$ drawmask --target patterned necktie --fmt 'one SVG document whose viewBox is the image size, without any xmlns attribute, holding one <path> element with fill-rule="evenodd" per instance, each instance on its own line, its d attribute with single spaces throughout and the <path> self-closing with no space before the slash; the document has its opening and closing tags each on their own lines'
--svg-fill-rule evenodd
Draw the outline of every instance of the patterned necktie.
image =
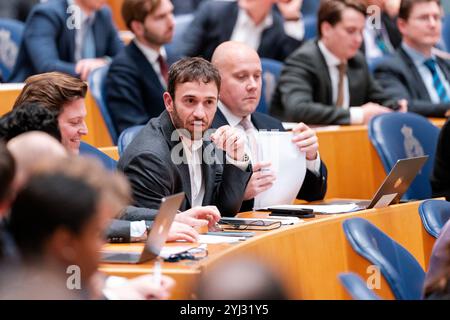
<svg viewBox="0 0 450 320">
<path fill-rule="evenodd" d="M 164 79 L 166 84 L 168 83 L 168 66 L 165 60 L 162 55 L 159 55 L 158 58 L 158 60 L 160 68 L 161 74 L 163 78 Z"/>
<path fill-rule="evenodd" d="M 87 18 L 84 23 L 84 34 L 82 42 L 82 59 L 84 59 L 95 58 L 96 56 L 95 39 L 93 31 L 93 19 L 91 18 Z"/>
<path fill-rule="evenodd" d="M 249 119 L 245 116 L 239 123 L 243 128 L 244 129 L 247 136 L 247 139 L 251 154 L 253 163 L 256 163 L 258 158 L 258 146 L 256 134 L 255 130 Z"/>
<path fill-rule="evenodd" d="M 433 85 L 438 95 L 441 102 L 450 102 L 450 100 L 448 96 L 444 86 L 439 76 L 436 65 L 436 61 L 433 59 L 427 59 L 424 63 L 425 65 L 430 71 L 432 75 L 433 83 Z"/>
<path fill-rule="evenodd" d="M 339 71 L 338 89 L 338 93 L 336 102 L 336 106 L 341 107 L 343 107 L 344 101 L 344 77 L 346 73 L 347 67 L 348 66 L 344 63 L 342 63 L 337 66 Z"/>
<path fill-rule="evenodd" d="M 382 55 L 386 55 L 390 54 L 390 50 L 384 38 L 381 30 L 377 29 L 375 31 L 375 42 L 377 46 L 381 51 L 384 54 Z"/>
</svg>

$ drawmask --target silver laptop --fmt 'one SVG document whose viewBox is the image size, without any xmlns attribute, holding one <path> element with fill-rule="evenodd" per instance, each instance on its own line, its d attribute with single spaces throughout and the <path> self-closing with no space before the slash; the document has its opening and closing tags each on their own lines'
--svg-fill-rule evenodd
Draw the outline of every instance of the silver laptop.
<svg viewBox="0 0 450 320">
<path fill-rule="evenodd" d="M 168 237 L 169 231 L 178 209 L 179 209 L 185 196 L 184 192 L 182 192 L 177 194 L 163 198 L 161 201 L 159 212 L 153 224 L 145 245 L 141 253 L 135 252 L 102 252 L 102 257 L 100 261 L 110 263 L 119 263 L 136 264 L 145 262 L 156 258 L 160 253 Z"/>
<path fill-rule="evenodd" d="M 410 185 L 427 160 L 429 156 L 420 156 L 422 157 L 417 157 L 398 160 L 373 197 L 371 201 L 356 201 L 360 211 L 362 209 L 368 209 L 376 207 L 384 207 L 393 204 L 399 203 L 400 199 L 408 189 Z"/>
</svg>

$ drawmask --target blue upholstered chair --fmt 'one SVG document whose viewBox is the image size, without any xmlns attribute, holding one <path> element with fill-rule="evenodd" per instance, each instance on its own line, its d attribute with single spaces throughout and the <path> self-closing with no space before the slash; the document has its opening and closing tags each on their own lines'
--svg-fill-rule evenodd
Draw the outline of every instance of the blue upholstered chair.
<svg viewBox="0 0 450 320">
<path fill-rule="evenodd" d="M 339 275 L 339 279 L 341 283 L 351 297 L 355 300 L 381 300 L 379 296 L 373 291 L 367 287 L 367 285 L 360 276 L 354 273 L 350 272 L 351 273 L 343 273 Z"/>
<path fill-rule="evenodd" d="M 443 200 L 424 200 L 419 206 L 419 214 L 423 223 L 424 227 L 429 234 L 437 239 L 443 227 L 450 218 L 450 202 Z"/>
<path fill-rule="evenodd" d="M 143 125 L 135 125 L 137 126 L 130 127 L 124 130 L 120 135 L 118 141 L 118 148 L 119 156 L 122 156 L 126 148 L 140 131 L 145 126 Z"/>
<path fill-rule="evenodd" d="M 396 299 L 405 300 L 413 300 L 421 298 L 422 291 L 425 275 L 424 271 L 420 265 L 412 255 L 403 247 L 365 219 L 359 218 L 353 218 L 343 221 L 343 227 L 345 236 L 356 253 L 368 260 L 373 264 L 379 267 L 382 274 L 388 283 Z"/>
<path fill-rule="evenodd" d="M 111 115 L 107 105 L 105 87 L 105 82 L 109 67 L 108 65 L 103 67 L 99 68 L 90 73 L 88 81 L 89 83 L 89 88 L 96 103 L 99 108 L 107 128 L 110 134 L 112 140 L 115 145 L 117 142 L 118 134 L 116 129 L 112 121 Z"/>
<path fill-rule="evenodd" d="M 426 199 L 431 197 L 432 193 L 429 178 L 432 171 L 439 134 L 439 129 L 429 122 L 425 117 L 412 113 L 398 113 L 395 112 L 376 116 L 370 122 L 368 126 L 369 137 L 382 161 L 385 171 L 389 172 L 398 159 L 408 158 L 425 155 L 429 156 L 427 161 L 405 194 L 404 199 Z"/>
<path fill-rule="evenodd" d="M 16 20 L 4 18 L 0 18 L 0 77 L 5 83 L 10 75 L 14 67 L 19 50 L 22 37 L 24 29 L 24 23 Z"/>
<path fill-rule="evenodd" d="M 446 48 L 445 48 L 447 52 L 450 52 L 450 14 L 447 14 L 444 18 L 442 28 L 442 36 L 443 44 L 444 44 Z"/>
<path fill-rule="evenodd" d="M 313 15 L 309 16 L 305 16 L 303 20 L 304 20 L 305 33 L 304 38 L 305 42 L 307 40 L 316 38 L 318 33 L 317 26 L 317 16 Z"/>
<path fill-rule="evenodd" d="M 116 170 L 117 164 L 117 162 L 104 153 L 98 149 L 84 142 L 80 142 L 80 155 L 82 156 L 86 156 L 93 157 L 101 161 L 105 168 L 112 171 Z"/>
<path fill-rule="evenodd" d="M 256 110 L 256 111 L 264 113 L 268 113 L 273 93 L 274 93 L 283 65 L 282 62 L 275 60 L 266 58 L 262 58 L 261 61 L 263 73 L 262 76 L 262 87 L 261 98 Z"/>
</svg>

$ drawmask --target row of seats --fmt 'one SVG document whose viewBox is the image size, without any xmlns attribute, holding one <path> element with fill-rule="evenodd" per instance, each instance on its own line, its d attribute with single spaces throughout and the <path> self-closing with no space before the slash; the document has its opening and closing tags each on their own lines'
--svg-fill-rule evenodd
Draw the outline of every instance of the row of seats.
<svg viewBox="0 0 450 320">
<path fill-rule="evenodd" d="M 381 273 L 386 280 L 390 287 L 394 296 L 398 300 L 419 300 L 422 296 L 423 288 L 425 276 L 425 272 L 415 258 L 402 246 L 368 221 L 361 218 L 354 218 L 343 221 L 343 225 L 344 233 L 348 241 L 357 254 L 368 260 L 372 264 L 378 266 Z M 419 213 L 424 226 L 427 232 L 436 239 L 443 227 L 450 218 L 450 203 L 443 200 L 426 200 L 419 205 Z M 358 300 L 378 300 L 381 298 L 371 290 L 363 279 L 354 273 L 345 273 L 339 275 L 339 279 L 344 287 L 353 299 Z"/>
</svg>

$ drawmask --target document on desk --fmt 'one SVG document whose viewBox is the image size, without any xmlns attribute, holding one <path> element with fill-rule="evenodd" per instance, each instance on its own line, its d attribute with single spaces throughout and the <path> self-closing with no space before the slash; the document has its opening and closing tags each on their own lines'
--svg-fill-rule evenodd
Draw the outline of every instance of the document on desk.
<svg viewBox="0 0 450 320">
<path fill-rule="evenodd" d="M 241 237 L 223 236 L 209 235 L 201 234 L 200 236 L 199 234 L 199 238 L 198 242 L 204 244 L 208 244 L 227 243 L 233 243 L 246 240 L 246 237 Z"/>
<path fill-rule="evenodd" d="M 270 161 L 272 165 L 270 169 L 273 171 L 276 177 L 272 187 L 264 192 L 259 194 L 255 197 L 254 208 L 259 209 L 275 205 L 292 204 L 296 197 L 304 180 L 306 172 L 306 163 L 305 154 L 299 151 L 298 147 L 291 141 L 295 133 L 287 132 L 259 131 L 257 136 L 258 142 L 258 162 L 264 161 Z"/>
<path fill-rule="evenodd" d="M 322 205 L 283 205 L 271 206 L 272 209 L 291 210 L 293 211 L 303 209 L 312 209 L 315 213 L 331 214 L 351 212 L 361 209 L 357 204 L 353 203 L 347 203 L 345 204 Z"/>
<path fill-rule="evenodd" d="M 179 246 L 164 246 L 161 251 L 159 255 L 160 256 L 163 258 L 167 258 L 172 255 L 177 254 L 184 252 L 185 252 L 196 247 L 195 245 L 181 245 Z"/>
</svg>

